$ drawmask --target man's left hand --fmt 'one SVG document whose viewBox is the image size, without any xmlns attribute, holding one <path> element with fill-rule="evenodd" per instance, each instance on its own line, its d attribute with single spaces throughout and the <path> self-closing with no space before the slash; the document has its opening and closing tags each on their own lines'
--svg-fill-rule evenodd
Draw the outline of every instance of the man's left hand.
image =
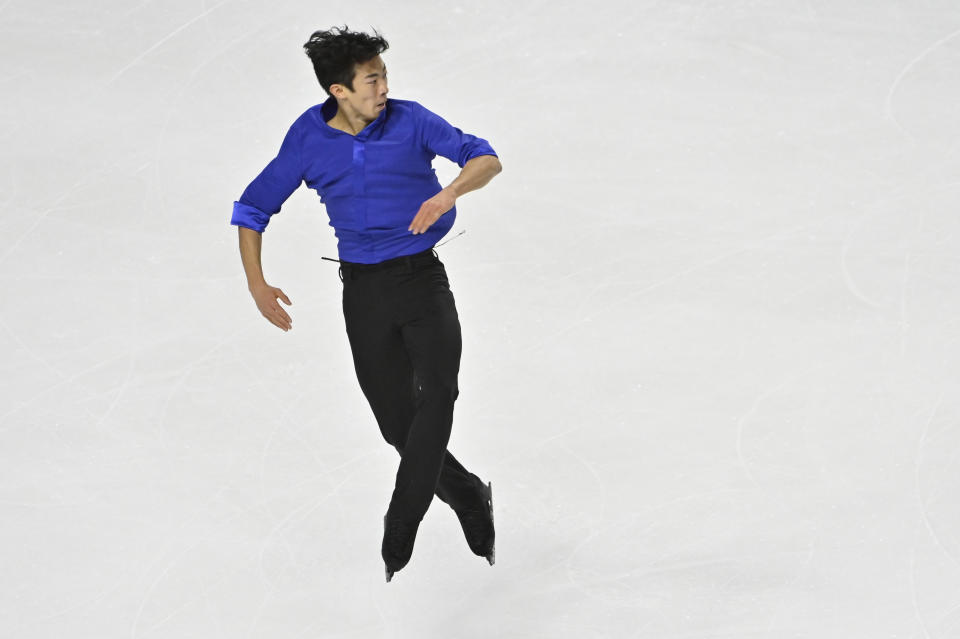
<svg viewBox="0 0 960 639">
<path fill-rule="evenodd" d="M 415 234 L 422 234 L 444 214 L 453 208 L 455 204 L 456 198 L 448 189 L 443 189 L 437 194 L 423 203 L 408 229 Z"/>
</svg>

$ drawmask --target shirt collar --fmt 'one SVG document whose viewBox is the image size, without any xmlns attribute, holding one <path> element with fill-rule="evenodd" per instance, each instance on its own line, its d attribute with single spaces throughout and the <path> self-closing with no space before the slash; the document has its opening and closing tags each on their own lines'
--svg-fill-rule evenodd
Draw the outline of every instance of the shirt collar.
<svg viewBox="0 0 960 639">
<path fill-rule="evenodd" d="M 350 134 L 330 126 L 327 121 L 335 116 L 338 110 L 338 104 L 335 97 L 331 96 L 321 105 L 321 126 L 329 133 L 350 135 Z M 370 123 L 360 132 L 355 136 L 350 137 L 364 138 L 377 128 L 381 126 L 390 107 L 390 100 L 388 97 L 386 107 L 381 111 L 376 119 Z"/>
</svg>

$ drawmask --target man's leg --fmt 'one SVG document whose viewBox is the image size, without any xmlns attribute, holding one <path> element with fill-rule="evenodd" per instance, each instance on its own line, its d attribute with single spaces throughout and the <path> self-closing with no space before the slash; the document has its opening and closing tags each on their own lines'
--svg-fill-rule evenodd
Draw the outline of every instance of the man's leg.
<svg viewBox="0 0 960 639">
<path fill-rule="evenodd" d="M 396 279 L 403 304 L 401 333 L 415 373 L 417 391 L 416 412 L 408 433 L 406 445 L 398 472 L 392 504 L 402 512 L 425 514 L 434 494 L 454 509 L 475 507 L 485 487 L 480 479 L 465 469 L 446 448 L 451 434 L 454 404 L 459 394 L 458 380 L 462 342 L 458 313 L 443 264 L 436 259 L 400 269 Z"/>
<path fill-rule="evenodd" d="M 359 384 L 374 414 L 383 438 L 400 452 L 406 444 L 407 434 L 416 410 L 413 371 L 400 333 L 380 311 L 354 316 L 347 311 L 347 330 L 353 356 L 355 370 Z"/>
<path fill-rule="evenodd" d="M 396 279 L 388 275 L 389 271 L 380 271 L 373 273 L 360 273 L 352 277 L 348 271 L 344 278 L 344 314 L 358 381 L 372 409 L 383 437 L 403 457 L 410 429 L 423 402 L 423 380 L 416 377 L 403 333 L 395 323 L 397 298 Z M 480 479 L 465 469 L 452 454 L 446 451 L 443 457 L 440 475 L 428 497 L 434 493 L 443 501 L 455 509 L 470 507 L 483 487 Z M 410 499 L 402 508 L 405 517 L 423 517 L 430 500 L 424 505 L 422 496 Z M 398 471 L 398 485 L 411 483 L 408 468 L 414 461 Z M 459 369 L 459 324 L 457 320 L 455 372 Z M 428 393 L 433 393 L 434 384 L 427 382 Z M 444 443 L 450 438 L 448 423 Z M 428 411 L 435 402 L 427 401 Z M 414 453 L 414 457 L 422 457 L 422 453 Z M 399 297 L 409 293 L 404 289 Z M 421 485 L 425 480 L 421 477 L 418 481 Z M 401 490 L 400 502 L 404 497 Z"/>
</svg>

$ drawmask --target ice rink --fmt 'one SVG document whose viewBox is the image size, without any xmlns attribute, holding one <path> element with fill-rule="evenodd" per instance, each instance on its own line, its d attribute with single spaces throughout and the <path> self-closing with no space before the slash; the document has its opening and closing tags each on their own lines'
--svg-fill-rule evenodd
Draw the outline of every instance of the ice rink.
<svg viewBox="0 0 960 639">
<path fill-rule="evenodd" d="M 953 0 L 366 2 L 211 0 L 36 2 L 0 1 L 0 162 L 0 279 L 0 636 L 18 639 L 592 638 L 707 639 L 959 639 L 960 616 L 960 4 Z M 379 542 L 399 456 L 382 438 L 355 378 L 341 308 L 335 236 L 315 192 L 302 185 L 264 233 L 264 274 L 290 297 L 294 329 L 286 334 L 260 316 L 248 292 L 231 217 L 232 203 L 275 154 L 288 127 L 305 109 L 326 99 L 301 48 L 314 30 L 346 25 L 386 36 L 391 98 L 415 100 L 495 147 L 505 168 L 486 188 L 461 197 L 451 241 L 438 249 L 456 296 L 465 343 L 450 451 L 495 490 L 497 565 L 470 554 L 454 513 L 436 498 L 423 521 L 410 564 L 386 584 Z M 445 185 L 460 169 L 439 157 L 434 164 Z"/>
</svg>

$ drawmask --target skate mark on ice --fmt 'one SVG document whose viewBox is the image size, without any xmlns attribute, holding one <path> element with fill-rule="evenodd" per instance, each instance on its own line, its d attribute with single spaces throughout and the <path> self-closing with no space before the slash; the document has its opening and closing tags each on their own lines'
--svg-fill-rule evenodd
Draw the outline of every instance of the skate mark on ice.
<svg viewBox="0 0 960 639">
<path fill-rule="evenodd" d="M 921 627 L 923 635 L 927 639 L 931 639 L 927 624 L 920 609 L 918 598 L 916 579 L 917 566 L 916 563 L 916 537 L 910 548 L 909 559 L 910 557 L 909 566 L 910 582 L 911 602 L 915 618 Z"/>
<path fill-rule="evenodd" d="M 197 357 L 190 360 L 177 371 L 177 380 L 169 390 L 162 406 L 159 412 L 158 427 L 162 429 L 165 425 L 166 420 L 169 407 L 173 399 L 183 386 L 187 379 L 194 371 L 197 366 L 205 361 L 212 355 L 228 344 L 235 344 L 237 337 L 248 330 L 248 326 L 236 330 L 219 340 L 211 347 Z"/>
<path fill-rule="evenodd" d="M 922 61 L 934 51 L 960 35 L 960 29 L 958 29 L 940 39 L 935 41 L 923 50 L 905 66 L 903 68 L 894 80 L 888 90 L 884 105 L 884 109 L 885 113 L 903 133 L 907 135 L 912 141 L 916 140 L 915 136 L 905 129 L 896 117 L 893 106 L 893 98 L 904 78 Z"/>
<path fill-rule="evenodd" d="M 772 241 L 787 238 L 806 230 L 810 225 L 801 225 L 782 231 L 777 232 L 749 243 L 742 247 L 727 252 L 674 273 L 662 279 L 623 296 L 567 326 L 546 336 L 537 342 L 523 349 L 521 353 L 526 354 L 539 349 L 569 332 L 599 316 L 603 315 L 626 303 L 678 280 L 685 276 L 705 269 L 726 260 L 751 251 Z"/>
<path fill-rule="evenodd" d="M 260 498 L 265 498 L 267 493 L 266 482 L 268 453 L 281 430 L 285 428 L 286 422 L 290 421 L 295 426 L 301 425 L 289 417 L 294 408 L 299 405 L 301 399 L 312 392 L 310 387 L 304 385 L 296 396 L 290 401 L 283 400 L 270 390 L 263 382 L 257 381 L 256 385 L 260 393 L 272 400 L 272 405 L 281 405 L 285 406 L 284 410 L 275 417 L 275 423 L 266 442 L 260 452 L 259 472 L 258 477 Z M 325 461 L 317 454 L 318 446 L 303 438 L 300 430 L 296 428 L 285 429 L 302 444 L 301 450 L 308 450 L 318 464 L 323 465 Z M 249 364 L 242 351 L 235 348 L 234 352 L 238 361 L 249 373 L 249 379 L 258 381 L 262 378 Z"/>
<path fill-rule="evenodd" d="M 805 559 L 797 568 L 792 579 L 784 583 L 777 603 L 770 616 L 770 621 L 767 626 L 767 634 L 770 636 L 776 636 L 778 616 L 788 597 L 792 597 L 798 587 L 797 584 L 803 571 L 809 568 L 816 551 L 816 547 L 821 535 L 818 530 L 809 543 Z"/>
<path fill-rule="evenodd" d="M 266 561 L 265 557 L 274 537 L 296 517 L 305 518 L 325 504 L 327 500 L 336 495 L 341 487 L 350 481 L 359 468 L 345 474 L 341 481 L 328 490 L 319 500 L 307 502 L 292 510 L 280 520 L 276 524 L 261 541 L 258 559 L 258 568 L 261 579 L 268 587 L 278 592 L 283 590 L 281 585 L 273 583 L 268 576 L 265 566 Z M 284 547 L 287 552 L 290 563 L 294 564 L 297 560 L 289 543 L 285 543 Z"/>
<path fill-rule="evenodd" d="M 0 416 L 0 426 L 11 416 L 28 407 L 48 393 L 69 384 L 86 375 L 109 365 L 115 361 L 126 357 L 128 353 L 122 353 L 84 369 L 43 389 Z M 7 428 L 0 427 L 0 433 L 6 432 Z"/>
<path fill-rule="evenodd" d="M 960 566 L 960 560 L 944 545 L 939 536 L 934 530 L 930 520 L 926 502 L 923 497 L 921 488 L 921 470 L 923 463 L 923 455 L 932 422 L 938 413 L 943 401 L 944 394 L 942 391 L 933 406 L 923 428 L 914 460 L 915 474 L 915 483 L 914 490 L 920 509 L 923 524 L 933 541 L 950 560 L 955 566 Z"/>
<path fill-rule="evenodd" d="M 220 49 L 212 53 L 204 60 L 194 66 L 188 75 L 183 78 L 177 95 L 169 101 L 163 123 L 156 136 L 156 146 L 153 155 L 152 166 L 155 183 L 150 186 L 157 186 L 157 193 L 156 202 L 162 211 L 165 206 L 164 194 L 166 190 L 162 185 L 166 183 L 160 173 L 162 151 L 167 138 L 166 133 L 174 116 L 178 112 L 180 103 L 187 88 L 201 70 L 209 64 L 232 49 L 237 45 L 248 41 L 254 31 L 242 33 Z"/>
<path fill-rule="evenodd" d="M 909 249 L 904 256 L 904 264 L 899 307 L 900 323 L 899 329 L 900 337 L 900 352 L 901 356 L 905 355 L 906 345 L 906 336 L 908 324 L 907 317 L 907 291 L 910 278 L 910 259 L 911 255 Z"/>
<path fill-rule="evenodd" d="M 81 176 L 58 197 L 53 202 L 51 206 L 39 212 L 32 224 L 19 235 L 6 249 L 0 257 L 0 264 L 4 263 L 19 246 L 23 240 L 33 232 L 47 217 L 51 213 L 62 208 L 58 205 L 69 196 L 75 190 L 86 185 L 91 178 L 106 175 L 111 176 L 116 174 L 117 168 L 125 164 L 128 160 L 122 159 L 105 168 L 90 171 Z"/>
<path fill-rule="evenodd" d="M 796 381 L 812 373 L 825 369 L 826 365 L 821 364 L 806 369 L 783 380 L 779 383 L 762 391 L 754 400 L 748 410 L 739 418 L 737 423 L 736 448 L 738 460 L 749 478 L 754 484 L 758 483 L 755 477 L 751 471 L 743 453 L 743 441 L 746 424 L 755 414 L 763 402 Z"/>
<path fill-rule="evenodd" d="M 178 565 L 184 556 L 206 542 L 210 542 L 213 538 L 209 536 L 198 539 L 177 553 L 163 565 L 162 563 L 169 553 L 163 553 L 154 561 L 153 565 L 162 564 L 163 568 L 150 584 L 144 594 L 132 623 L 131 637 L 136 638 L 144 610 L 153 596 L 154 591 L 174 566 Z M 306 484 L 363 460 L 374 454 L 367 452 L 359 455 L 336 467 L 310 477 L 295 484 L 286 486 L 264 499 L 254 503 L 244 510 L 212 522 L 214 529 L 229 525 L 244 516 L 258 512 L 271 500 L 298 489 Z M 220 498 L 223 492 L 232 486 L 228 481 L 206 502 L 211 503 Z M 353 471 L 346 476 L 320 503 L 333 494 L 357 471 Z M 153 631 L 172 617 L 176 611 L 148 630 Z M 163 536 L 167 540 L 174 538 L 172 526 Z M 214 586 L 235 575 L 228 574 L 214 583 Z M 175 528 L 182 529 L 187 523 L 181 523 Z M 295 512 L 300 512 L 304 508 L 300 508 Z M 187 605 L 197 599 L 193 598 Z M 178 611 L 185 606 L 180 606 Z"/>
<path fill-rule="evenodd" d="M 136 56 L 115 73 L 103 84 L 101 88 L 107 88 L 128 70 L 140 62 L 148 55 L 181 32 L 208 15 L 223 5 L 233 0 L 222 0 L 222 1 L 197 15 L 172 31 L 152 45 Z"/>
<path fill-rule="evenodd" d="M 871 307 L 878 309 L 882 309 L 883 305 L 866 295 L 857 285 L 849 269 L 847 258 L 851 236 L 863 223 L 866 218 L 870 216 L 870 211 L 863 214 L 857 221 L 853 229 L 846 234 L 841 248 L 840 261 L 840 267 L 844 282 L 847 288 L 855 297 Z"/>
</svg>

